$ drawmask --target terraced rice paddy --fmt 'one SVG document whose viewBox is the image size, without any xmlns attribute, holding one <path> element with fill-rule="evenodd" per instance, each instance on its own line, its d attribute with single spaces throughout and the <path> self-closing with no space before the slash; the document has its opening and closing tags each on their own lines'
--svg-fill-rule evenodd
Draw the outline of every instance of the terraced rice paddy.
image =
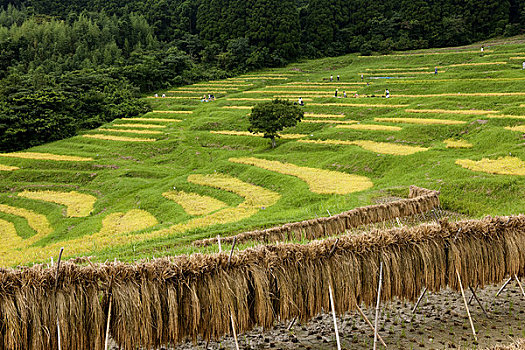
<svg viewBox="0 0 525 350">
<path fill-rule="evenodd" d="M 18 168 L 20 167 L 13 166 L 9 166 L 1 164 L 0 165 L 0 171 L 12 171 L 20 169 Z"/>
<path fill-rule="evenodd" d="M 460 140 L 448 139 L 443 141 L 445 143 L 447 148 L 472 148 L 473 146 L 472 144 L 464 140 Z"/>
<path fill-rule="evenodd" d="M 353 141 L 339 140 L 335 140 L 331 139 L 329 140 L 299 140 L 298 142 L 313 144 L 328 145 L 351 145 L 358 146 L 362 148 L 376 153 L 394 155 L 410 155 L 418 152 L 427 151 L 428 148 L 413 146 L 401 145 L 389 143 L 371 141 L 367 140 L 357 140 Z"/>
<path fill-rule="evenodd" d="M 156 141 L 156 139 L 148 138 L 126 137 L 120 136 L 116 136 L 101 134 L 88 134 L 82 136 L 86 138 L 91 138 L 95 139 L 112 141 L 129 142 L 152 142 Z"/>
<path fill-rule="evenodd" d="M 30 199 L 56 203 L 67 207 L 66 217 L 84 217 L 89 216 L 92 211 L 97 198 L 91 195 L 77 192 L 75 191 L 68 192 L 48 191 L 50 190 L 42 191 L 27 191 L 27 190 L 17 194 L 18 196 Z"/>
<path fill-rule="evenodd" d="M 103 128 L 99 128 L 98 131 L 114 132 L 121 133 L 125 133 L 144 134 L 151 134 L 149 135 L 157 134 L 155 135 L 163 134 L 163 132 L 155 130 L 151 130 L 131 129 L 121 129 L 113 128 L 109 129 Z"/>
<path fill-rule="evenodd" d="M 402 129 L 401 127 L 389 126 L 385 125 L 369 124 L 356 124 L 352 125 L 337 125 L 336 128 L 349 129 L 356 130 L 377 131 L 401 131 Z"/>
<path fill-rule="evenodd" d="M 505 127 L 505 129 L 512 131 L 520 132 L 525 133 L 525 125 L 520 125 L 516 126 L 510 127 Z"/>
<path fill-rule="evenodd" d="M 240 131 L 226 130 L 222 130 L 220 131 L 210 131 L 210 133 L 215 134 L 223 135 L 236 136 L 247 136 L 262 137 L 265 135 L 261 133 L 255 133 L 255 134 L 248 131 Z M 303 134 L 279 134 L 280 138 L 285 139 L 297 139 L 306 137 L 309 135 Z"/>
<path fill-rule="evenodd" d="M 443 119 L 421 118 L 374 118 L 375 121 L 380 122 L 403 123 L 411 124 L 432 125 L 455 125 L 466 124 L 466 121 L 452 120 Z"/>
<path fill-rule="evenodd" d="M 191 215 L 197 216 L 206 215 L 223 208 L 228 206 L 227 204 L 219 200 L 212 197 L 181 191 L 171 191 L 161 194 L 166 198 L 172 200 L 184 208 L 185 212 Z"/>
<path fill-rule="evenodd" d="M 24 159 L 43 160 L 63 161 L 80 162 L 91 161 L 94 159 L 87 157 L 69 156 L 63 155 L 35 152 L 18 152 L 14 153 L 0 153 L 0 157 L 4 157 Z"/>
<path fill-rule="evenodd" d="M 495 159 L 484 158 L 478 161 L 471 160 L 467 159 L 459 159 L 455 163 L 467 169 L 477 172 L 481 172 L 493 174 L 508 175 L 512 175 L 525 176 L 525 162 L 518 158 L 514 157 L 506 156 L 508 157 L 502 157 Z"/>
</svg>

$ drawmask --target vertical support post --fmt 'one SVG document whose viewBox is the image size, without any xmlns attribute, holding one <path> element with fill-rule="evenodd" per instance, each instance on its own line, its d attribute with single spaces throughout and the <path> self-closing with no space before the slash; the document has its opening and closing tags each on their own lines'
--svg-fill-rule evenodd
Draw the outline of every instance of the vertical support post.
<svg viewBox="0 0 525 350">
<path fill-rule="evenodd" d="M 516 274 L 515 277 L 515 278 L 523 295 L 525 298 L 525 291 L 518 277 L 517 276 Z"/>
<path fill-rule="evenodd" d="M 56 274 L 55 283 L 54 294 L 55 292 L 55 303 L 56 301 L 56 297 L 58 285 L 59 271 L 61 259 L 64 248 L 63 246 L 60 250 L 59 256 L 57 262 Z M 61 332 L 60 327 L 58 310 L 58 306 L 57 305 L 56 315 L 57 335 L 57 340 L 58 350 L 61 350 Z"/>
<path fill-rule="evenodd" d="M 217 235 L 218 245 L 219 253 L 222 253 L 222 249 L 220 235 Z"/>
<path fill-rule="evenodd" d="M 510 277 L 503 285 L 498 291 L 495 296 L 496 297 L 500 296 L 499 295 L 511 281 L 512 279 L 512 277 Z"/>
<path fill-rule="evenodd" d="M 460 275 L 457 269 L 456 268 L 456 272 L 458 279 L 462 295 L 466 309 L 469 320 L 472 330 L 475 340 L 478 341 L 476 333 L 474 326 L 469 309 L 462 284 Z"/>
<path fill-rule="evenodd" d="M 237 337 L 235 325 L 233 317 L 233 313 L 230 313 L 231 319 L 232 328 L 235 344 L 235 346 L 236 350 L 239 350 L 239 346 Z"/>
<path fill-rule="evenodd" d="M 425 287 L 422 293 L 418 299 L 413 309 L 412 308 L 412 313 L 414 313 L 417 309 L 422 299 L 426 293 L 428 289 L 426 288 L 428 287 Z"/>
</svg>

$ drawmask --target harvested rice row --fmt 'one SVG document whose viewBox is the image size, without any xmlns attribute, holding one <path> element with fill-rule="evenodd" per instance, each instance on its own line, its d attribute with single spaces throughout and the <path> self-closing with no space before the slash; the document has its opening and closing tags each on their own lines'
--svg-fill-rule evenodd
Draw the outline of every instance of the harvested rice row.
<svg viewBox="0 0 525 350">
<path fill-rule="evenodd" d="M 12 171 L 20 169 L 19 167 L 14 166 L 10 166 L 2 164 L 0 164 L 0 171 Z"/>
<path fill-rule="evenodd" d="M 263 76 L 259 76 L 255 77 L 245 77 L 246 80 L 287 80 L 290 78 L 286 77 L 281 77 Z"/>
<path fill-rule="evenodd" d="M 160 110 L 153 110 L 152 113 L 158 113 L 175 114 L 191 114 L 194 112 L 192 111 L 178 111 Z"/>
<path fill-rule="evenodd" d="M 318 82 L 288 82 L 290 83 L 286 83 L 286 85 L 297 85 L 301 86 L 306 85 L 323 86 L 327 87 L 330 86 L 339 87 L 349 85 L 365 85 L 368 83 L 364 82 L 347 82 L 343 83 L 325 82 L 320 83 Z"/>
<path fill-rule="evenodd" d="M 183 208 L 185 212 L 191 215 L 197 216 L 206 215 L 223 208 L 228 206 L 227 204 L 215 198 L 195 193 L 186 192 L 182 191 L 170 191 L 162 193 L 164 197 L 177 203 Z"/>
<path fill-rule="evenodd" d="M 225 130 L 213 131 L 213 130 L 209 133 L 216 134 L 224 135 L 239 136 L 247 136 L 262 137 L 265 135 L 262 133 L 257 133 L 255 134 L 248 131 L 239 131 Z M 305 134 L 279 134 L 279 137 L 283 139 L 297 139 L 307 137 L 309 136 Z"/>
<path fill-rule="evenodd" d="M 113 141 L 128 142 L 155 142 L 156 140 L 157 139 L 145 138 L 138 138 L 128 137 L 116 136 L 101 134 L 85 134 L 87 135 L 82 135 L 83 137 L 88 138 L 103 140 Z"/>
<path fill-rule="evenodd" d="M 271 101 L 274 99 L 272 98 L 227 98 L 228 101 Z M 310 98 L 303 98 L 303 101 L 312 101 L 312 99 Z M 272 96 L 275 97 L 281 97 L 279 96 Z M 315 97 L 317 97 L 316 95 Z"/>
<path fill-rule="evenodd" d="M 172 93 L 191 94 L 201 94 L 211 92 L 206 89 L 201 89 L 199 90 L 174 90 L 168 91 L 168 93 Z M 225 91 L 217 91 L 213 90 L 213 93 L 218 94 L 225 94 L 229 92 Z"/>
<path fill-rule="evenodd" d="M 0 153 L 0 157 L 4 157 L 25 159 L 42 160 L 65 161 L 82 162 L 87 161 L 91 161 L 94 159 L 87 157 L 69 156 L 53 154 L 48 153 L 30 152 L 16 152 L 12 153 Z"/>
<path fill-rule="evenodd" d="M 374 186 L 368 177 L 328 170 L 298 166 L 293 164 L 250 157 L 244 158 L 230 158 L 229 161 L 236 163 L 250 165 L 287 175 L 295 176 L 307 183 L 311 191 L 315 193 L 326 194 L 346 194 L 365 190 Z"/>
<path fill-rule="evenodd" d="M 525 125 L 520 125 L 512 127 L 508 126 L 510 127 L 505 127 L 505 129 L 512 131 L 521 132 L 525 133 Z"/>
<path fill-rule="evenodd" d="M 443 141 L 446 145 L 446 148 L 472 148 L 473 146 L 472 144 L 464 140 L 460 140 L 448 139 Z"/>
<path fill-rule="evenodd" d="M 474 96 L 478 97 L 511 96 L 525 96 L 525 92 L 513 92 L 491 93 L 463 93 L 460 92 L 456 93 L 451 93 L 429 94 L 422 94 L 418 95 L 408 94 L 391 94 L 392 97 L 416 98 L 425 97 L 455 97 L 459 96 L 470 97 L 474 97 Z"/>
<path fill-rule="evenodd" d="M 398 75 L 404 75 L 423 74 L 434 74 L 434 71 L 428 72 L 415 72 L 411 71 L 407 72 L 384 72 L 379 71 L 375 72 L 370 72 L 362 73 L 358 73 L 359 77 L 361 75 L 374 75 L 379 74 Z"/>
<path fill-rule="evenodd" d="M 357 121 L 353 120 L 337 120 L 321 119 L 317 120 L 313 119 L 303 119 L 302 122 L 307 123 L 312 123 L 331 124 L 353 124 L 358 123 Z"/>
<path fill-rule="evenodd" d="M 117 235 L 122 235 L 133 232 L 146 229 L 154 226 L 158 224 L 158 222 L 155 217 L 145 210 L 133 209 L 126 212 L 118 212 L 107 215 L 102 221 L 102 227 L 100 231 L 91 237 L 83 237 L 79 239 L 85 242 L 84 244 L 95 244 L 97 241 L 96 237 L 113 237 L 115 240 Z M 79 245 L 73 241 L 70 246 L 73 252 L 78 251 Z M 112 245 L 105 245 L 101 244 L 100 247 L 108 247 Z"/>
<path fill-rule="evenodd" d="M 355 310 L 356 305 L 374 306 L 378 290 L 379 264 L 383 264 L 382 301 L 402 300 L 415 302 L 424 287 L 434 293 L 448 287 L 458 292 L 460 278 L 464 288 L 500 283 L 510 276 L 524 277 L 525 273 L 525 215 L 448 223 L 432 224 L 352 235 L 305 244 L 281 244 L 258 247 L 233 254 L 194 255 L 160 259 L 136 264 L 110 263 L 81 266 L 66 262 L 62 266 L 56 294 L 48 291 L 56 282 L 56 268 L 35 267 L 0 271 L 0 279 L 6 287 L 0 291 L 0 310 L 8 321 L 0 330 L 0 346 L 7 348 L 57 349 L 57 319 L 59 319 L 64 349 L 86 348 L 102 350 L 110 298 L 113 306 L 109 327 L 111 335 L 121 349 L 156 348 L 189 340 L 217 339 L 230 332 L 233 318 L 238 334 L 242 334 L 256 327 L 269 328 L 278 320 L 283 321 L 299 318 L 303 323 L 331 308 L 327 285 L 334 286 L 335 313 L 342 315 Z"/>
<path fill-rule="evenodd" d="M 438 119 L 416 118 L 399 118 L 374 118 L 375 121 L 380 122 L 404 123 L 412 124 L 435 125 L 453 125 L 466 124 L 466 122 L 457 120 Z"/>
<path fill-rule="evenodd" d="M 199 99 L 202 97 L 190 96 L 166 96 L 162 97 L 148 96 L 145 98 L 152 99 L 185 99 L 192 100 Z"/>
<path fill-rule="evenodd" d="M 161 131 L 154 130 L 150 130 L 122 129 L 113 129 L 99 128 L 98 131 L 114 132 L 123 133 L 145 134 L 152 134 L 150 135 L 156 134 L 154 135 L 165 134 Z"/>
<path fill-rule="evenodd" d="M 495 114 L 500 113 L 499 111 L 487 110 L 476 110 L 472 109 L 468 110 L 456 110 L 436 109 L 405 109 L 405 112 L 412 113 L 428 113 L 451 114 L 455 114 L 474 115 L 478 115 Z"/>
<path fill-rule="evenodd" d="M 381 108 L 404 108 L 410 106 L 407 104 L 389 104 L 391 105 L 385 104 L 367 104 L 339 103 L 310 103 L 309 106 L 330 106 L 351 107 L 360 107 Z"/>
<path fill-rule="evenodd" d="M 158 118 L 153 118 L 145 117 L 143 118 L 124 118 L 119 120 L 122 121 L 138 121 L 157 122 L 182 122 L 182 120 L 178 119 Z"/>
<path fill-rule="evenodd" d="M 125 127 L 136 128 L 151 129 L 155 129 L 166 128 L 166 126 L 165 125 L 151 124 L 135 124 L 132 123 L 128 124 L 113 124 L 108 126 L 115 127 Z"/>
<path fill-rule="evenodd" d="M 250 110 L 254 107 L 252 106 L 224 106 L 220 108 L 229 109 L 235 109 Z"/>
<path fill-rule="evenodd" d="M 402 67 L 398 68 L 382 68 L 379 70 L 384 71 L 394 71 L 403 70 L 407 71 L 414 70 L 429 70 L 432 68 L 428 67 L 416 67 L 412 68 L 408 67 Z M 366 68 L 366 71 L 377 71 L 376 69 L 368 68 Z"/>
<path fill-rule="evenodd" d="M 221 241 L 226 244 L 231 244 L 235 238 L 237 243 L 252 241 L 270 243 L 286 241 L 300 241 L 304 239 L 313 240 L 329 236 L 339 235 L 358 227 L 401 218 L 423 214 L 440 206 L 439 192 L 414 186 L 410 186 L 408 198 L 386 203 L 356 208 L 339 214 L 292 223 L 261 230 L 250 231 L 238 234 L 234 236 L 222 237 Z M 193 241 L 193 246 L 209 246 L 217 243 L 217 237 Z"/>
<path fill-rule="evenodd" d="M 336 128 L 340 128 L 358 130 L 379 131 L 401 131 L 402 129 L 401 127 L 389 126 L 385 125 L 367 124 L 356 124 L 352 125 L 336 125 Z"/>
<path fill-rule="evenodd" d="M 91 195 L 80 193 L 75 191 L 67 192 L 62 192 L 46 190 L 47 191 L 24 191 L 18 194 L 18 196 L 30 199 L 38 200 L 55 203 L 66 206 L 67 210 L 66 215 L 69 217 L 88 217 L 92 211 L 97 198 Z"/>
<path fill-rule="evenodd" d="M 458 159 L 455 163 L 465 168 L 473 171 L 482 172 L 493 174 L 510 175 L 514 175 L 525 176 L 525 162 L 518 158 L 514 157 L 507 156 L 505 157 L 501 157 L 497 159 L 492 159 L 484 158 L 478 161 L 475 161 L 467 159 Z"/>
<path fill-rule="evenodd" d="M 485 118 L 502 119 L 525 119 L 525 115 L 509 115 L 501 114 L 498 114 L 494 115 L 486 115 Z"/>
<path fill-rule="evenodd" d="M 366 150 L 371 151 L 376 153 L 394 155 L 410 155 L 419 152 L 426 151 L 429 149 L 423 147 L 402 145 L 390 143 L 370 141 L 371 140 L 356 140 L 352 141 L 327 139 L 329 140 L 297 140 L 302 143 L 317 144 L 342 145 L 349 145 L 358 146 Z"/>
<path fill-rule="evenodd" d="M 333 91 L 306 91 L 304 90 L 300 91 L 292 90 L 294 91 L 288 90 L 251 90 L 247 91 L 243 91 L 242 93 L 249 94 L 257 93 L 264 94 L 266 93 L 270 94 L 300 94 L 307 95 L 305 94 L 318 95 L 322 95 L 331 94 L 333 97 Z M 357 91 L 346 91 L 349 93 L 354 93 Z"/>
<path fill-rule="evenodd" d="M 346 116 L 343 114 L 327 114 L 309 113 L 304 113 L 304 117 L 313 118 L 343 118 Z"/>
<path fill-rule="evenodd" d="M 482 62 L 478 63 L 470 63 L 454 64 L 443 66 L 438 66 L 438 68 L 456 67 L 471 66 L 475 66 L 494 65 L 505 65 L 509 62 Z"/>
</svg>

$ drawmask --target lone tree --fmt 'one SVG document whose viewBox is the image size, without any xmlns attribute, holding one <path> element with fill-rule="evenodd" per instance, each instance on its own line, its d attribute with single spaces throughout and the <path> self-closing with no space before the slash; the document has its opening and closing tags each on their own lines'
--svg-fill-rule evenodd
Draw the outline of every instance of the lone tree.
<svg viewBox="0 0 525 350">
<path fill-rule="evenodd" d="M 280 137 L 278 133 L 286 127 L 294 127 L 303 118 L 304 113 L 298 106 L 294 105 L 290 101 L 276 99 L 272 101 L 258 104 L 253 107 L 249 119 L 250 125 L 248 130 L 253 133 L 263 133 L 265 138 L 271 139 L 273 149 L 276 145 L 275 137 L 276 138 Z"/>
</svg>

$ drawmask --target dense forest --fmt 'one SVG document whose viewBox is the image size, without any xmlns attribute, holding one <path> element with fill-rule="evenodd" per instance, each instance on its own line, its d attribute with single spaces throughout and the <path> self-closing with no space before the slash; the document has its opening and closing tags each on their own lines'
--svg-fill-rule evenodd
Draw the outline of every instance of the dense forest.
<svg viewBox="0 0 525 350">
<path fill-rule="evenodd" d="M 0 0 L 0 151 L 14 150 L 73 135 L 80 129 L 94 127 L 118 117 L 143 113 L 149 108 L 137 98 L 142 93 L 169 86 L 184 84 L 204 79 L 221 78 L 252 69 L 282 65 L 295 59 L 338 55 L 353 52 L 367 54 L 397 50 L 458 45 L 502 35 L 509 36 L 521 33 L 525 26 L 525 0 L 399 0 L 395 1 L 329 0 L 133 0 L 126 1 L 106 0 Z"/>
</svg>

